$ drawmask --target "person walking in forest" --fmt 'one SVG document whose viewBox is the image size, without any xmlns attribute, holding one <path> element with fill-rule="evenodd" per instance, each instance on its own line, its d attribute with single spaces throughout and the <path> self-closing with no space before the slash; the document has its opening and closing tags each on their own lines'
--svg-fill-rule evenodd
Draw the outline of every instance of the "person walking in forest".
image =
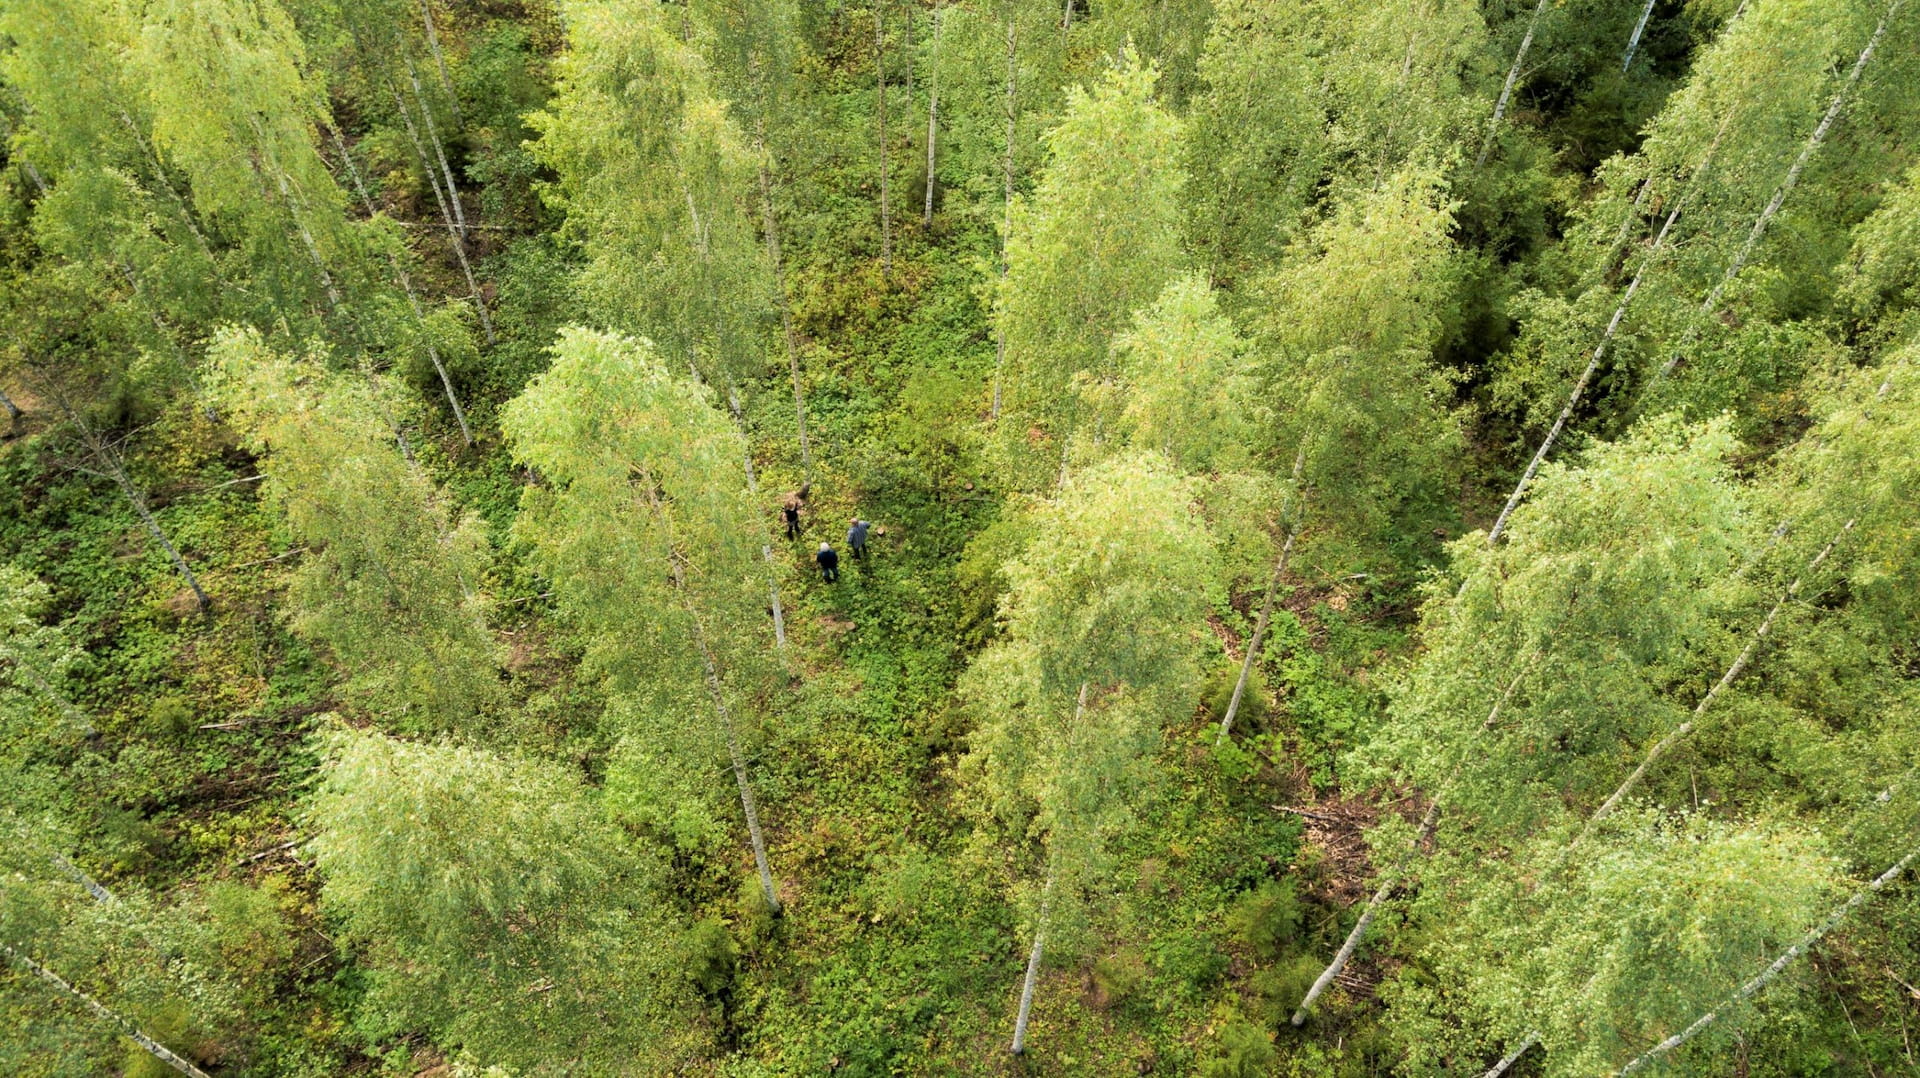
<svg viewBox="0 0 1920 1078">
<path fill-rule="evenodd" d="M 871 523 L 855 516 L 851 521 L 849 530 L 847 534 L 847 543 L 854 558 L 860 560 L 864 560 L 867 548 L 867 536 Z"/>
<path fill-rule="evenodd" d="M 838 555 L 827 542 L 822 542 L 816 555 L 816 560 L 822 571 L 824 581 L 830 583 L 838 581 Z"/>
<path fill-rule="evenodd" d="M 790 540 L 797 538 L 800 530 L 799 502 L 790 498 L 783 503 L 781 511 L 786 530 L 786 537 Z"/>
</svg>

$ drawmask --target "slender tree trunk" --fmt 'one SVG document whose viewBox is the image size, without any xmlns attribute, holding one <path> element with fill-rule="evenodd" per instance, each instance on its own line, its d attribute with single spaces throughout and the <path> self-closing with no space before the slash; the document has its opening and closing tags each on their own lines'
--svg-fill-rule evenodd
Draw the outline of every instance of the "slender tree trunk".
<svg viewBox="0 0 1920 1078">
<path fill-rule="evenodd" d="M 878 127 L 879 205 L 881 220 L 882 266 L 884 275 L 890 277 L 892 266 L 891 219 L 889 195 L 889 168 L 883 16 L 884 0 L 875 0 L 873 11 L 876 78 L 876 94 Z"/>
<path fill-rule="evenodd" d="M 771 548 L 770 538 L 763 531 L 762 542 L 763 560 L 767 566 L 769 593 L 777 647 L 784 651 L 787 643 L 784 620 L 784 612 L 775 574 L 775 561 Z M 744 463 L 749 494 L 757 503 L 757 480 L 753 462 L 751 444 L 745 446 Z M 737 427 L 745 439 L 746 429 L 743 414 L 737 393 L 729 385 L 728 390 L 728 403 Z"/>
<path fill-rule="evenodd" d="M 1600 822 L 1610 815 L 1656 763 L 1676 744 L 1690 734 L 1695 725 L 1722 693 L 1744 673 L 1758 649 L 1768 636 L 1777 617 L 1786 606 L 1797 598 L 1805 581 L 1814 574 L 1856 524 L 1857 518 L 1848 521 L 1808 563 L 1766 615 L 1743 649 L 1719 679 L 1698 702 L 1690 717 L 1652 747 L 1643 760 L 1592 815 L 1581 832 L 1563 854 L 1563 859 L 1589 838 Z"/>
<path fill-rule="evenodd" d="M 924 194 L 923 228 L 930 230 L 933 218 L 935 187 L 935 175 L 939 98 L 939 49 L 942 24 L 941 17 L 943 13 L 940 7 L 936 6 L 931 15 L 933 25 L 931 70 L 929 74 L 929 96 L 927 137 L 926 182 Z"/>
<path fill-rule="evenodd" d="M 70 701 L 56 686 L 51 683 L 39 668 L 13 649 L 0 644 L 0 659 L 10 660 L 14 669 L 49 703 L 70 723 L 79 728 L 81 732 L 89 736 L 97 735 L 99 731 L 93 722 Z"/>
<path fill-rule="evenodd" d="M 652 475 L 644 475 L 651 510 L 662 525 L 666 557 L 679 601 L 692 627 L 694 638 L 702 657 L 704 680 L 711 704 L 720 723 L 749 832 L 750 845 L 765 898 L 771 911 L 778 914 L 781 907 L 770 870 L 757 804 L 739 745 L 731 711 L 727 703 L 717 664 L 708 641 L 704 625 L 687 592 L 681 560 L 677 556 L 670 515 L 655 489 Z"/>
<path fill-rule="evenodd" d="M 1005 140 L 1002 166 L 1004 194 L 1003 208 L 1004 214 L 1003 235 L 998 268 L 999 292 L 1003 294 L 1009 269 L 1009 249 L 1012 225 L 1012 204 L 1014 193 L 1014 159 L 1017 113 L 1017 39 L 1015 10 L 1010 3 L 1005 7 L 1006 52 L 1006 73 L 1004 97 Z M 997 420 L 1001 414 L 1003 374 L 1006 354 L 1006 332 L 1003 318 L 996 318 L 996 361 L 989 418 Z"/>
<path fill-rule="evenodd" d="M 1043 958 L 1045 935 L 1055 875 L 1051 869 L 1043 889 L 1041 904 L 1029 956 L 1024 975 L 1010 1052 L 1017 1056 L 1024 1054 L 1032 1004 L 1037 985 L 1037 979 Z"/>
<path fill-rule="evenodd" d="M 695 627 L 702 653 L 707 687 L 715 710 L 721 721 L 731 765 L 749 832 L 750 844 L 764 896 L 770 911 L 777 914 L 782 910 L 771 873 L 756 800 L 736 734 L 730 711 L 725 702 L 714 659 L 706 641 L 704 632 L 695 615 Z"/>
<path fill-rule="evenodd" d="M 1056 856 L 1050 848 L 1048 855 L 1048 866 L 1035 925 L 1033 942 L 1024 976 L 1010 1052 L 1016 1056 L 1024 1054 L 1031 1009 L 1044 952 L 1044 943 L 1057 873 Z M 1069 729 L 1069 748 L 1072 743 L 1072 734 L 1078 731 L 1084 714 L 1089 686 L 1088 682 L 1082 682 L 1078 691 L 1073 717 Z"/>
<path fill-rule="evenodd" d="M 1379 909 L 1399 882 L 1400 866 L 1396 866 L 1383 875 L 1381 883 L 1368 901 L 1360 917 L 1331 962 L 1315 980 L 1290 1019 L 1290 1024 L 1296 1027 L 1304 1024 L 1313 1005 L 1344 968 L 1367 933 Z M 1408 856 L 1431 836 L 1437 823 L 1441 803 L 1436 799 L 1427 810 Z"/>
<path fill-rule="evenodd" d="M 1253 665 L 1262 644 L 1278 589 L 1285 573 L 1298 532 L 1298 522 L 1284 503 L 1281 511 L 1286 523 L 1283 543 L 1276 560 L 1227 710 L 1221 722 L 1216 744 L 1224 744 L 1243 698 Z M 1290 477 L 1289 500 L 1297 503 L 1311 433 L 1298 446 Z"/>
<path fill-rule="evenodd" d="M 187 584 L 195 598 L 197 610 L 204 613 L 212 603 L 187 563 L 149 510 L 144 494 L 132 483 L 117 452 L 92 430 L 60 393 L 54 392 L 52 396 L 79 433 L 89 453 L 119 488 L 151 536 L 162 545 L 175 569 Z"/>
<path fill-rule="evenodd" d="M 806 424 L 806 410 L 796 336 L 784 283 L 784 273 L 777 221 L 774 211 L 770 159 L 762 129 L 756 136 L 756 152 L 759 159 L 759 182 L 762 219 L 766 246 L 774 278 L 775 300 L 780 315 L 783 340 L 789 365 L 796 420 L 797 436 L 805 481 L 810 483 L 813 477 L 811 456 Z"/>
<path fill-rule="evenodd" d="M 1671 228 L 1686 202 L 1685 196 L 1676 201 L 1649 250 L 1614 310 L 1601 339 L 1592 352 L 1588 363 L 1576 382 L 1568 398 L 1502 509 L 1488 535 L 1488 544 L 1497 541 L 1507 522 L 1579 404 L 1593 376 L 1596 372 L 1649 266 L 1654 263 L 1665 244 Z"/>
<path fill-rule="evenodd" d="M 96 901 L 106 904 L 116 904 L 118 900 L 114 895 L 63 854 L 56 851 L 49 851 L 49 859 L 60 872 L 84 888 Z"/>
<path fill-rule="evenodd" d="M 1475 162 L 1475 169 L 1483 167 L 1491 151 L 1500 124 L 1510 101 L 1516 82 L 1534 38 L 1539 21 L 1549 5 L 1550 0 L 1539 0 L 1533 12 L 1496 104 L 1489 128 Z"/>
<path fill-rule="evenodd" d="M 430 105 L 424 93 L 410 56 L 403 56 L 410 84 L 424 124 L 427 142 L 433 150 L 444 182 L 449 202 L 463 242 L 470 236 L 470 229 L 464 214 L 464 206 L 432 114 Z"/>
<path fill-rule="evenodd" d="M 1781 954 L 1761 973 L 1741 987 L 1721 1007 L 1703 1014 L 1684 1030 L 1667 1038 L 1624 1066 L 1618 1073 L 1623 1078 L 1638 1072 L 1672 1050 L 1684 1044 L 1717 1020 L 1727 1007 L 1741 1003 L 1765 987 L 1794 961 L 1816 944 L 1858 906 L 1863 904 L 1903 873 L 1920 854 L 1920 847 L 1910 851 L 1892 866 L 1851 897 L 1804 937 Z"/>
<path fill-rule="evenodd" d="M 1415 838 L 1399 861 L 1383 873 L 1381 883 L 1369 900 L 1360 917 L 1331 962 L 1316 979 L 1291 1017 L 1290 1024 L 1297 1027 L 1304 1023 L 1312 1006 L 1344 968 L 1368 932 L 1380 907 L 1398 884 L 1401 872 L 1435 830 L 1444 796 L 1435 796 L 1424 816 Z M 1502 710 L 1533 665 L 1530 660 L 1521 666 L 1492 706 L 1480 729 L 1481 734 L 1494 727 Z"/>
<path fill-rule="evenodd" d="M 489 314 L 467 255 L 461 229 L 441 189 L 439 177 L 429 156 L 417 125 L 397 86 L 392 86 L 392 94 L 420 163 L 429 181 L 454 253 L 469 289 L 470 296 L 489 344 L 495 340 Z"/>
<path fill-rule="evenodd" d="M 1847 77 L 1834 95 L 1824 116 L 1802 147 L 1786 176 L 1754 223 L 1748 235 L 1721 278 L 1705 298 L 1698 313 L 1698 319 L 1709 315 L 1727 287 L 1744 268 L 1771 221 L 1794 188 L 1811 156 L 1820 148 L 1851 94 L 1903 0 L 1891 0 L 1875 30 L 1858 56 Z M 1683 358 L 1682 352 L 1676 351 L 1665 363 L 1653 382 L 1664 379 Z"/>
<path fill-rule="evenodd" d="M 1642 12 L 1631 34 L 1629 42 L 1624 55 L 1621 70 L 1623 74 L 1628 71 L 1636 54 L 1643 34 L 1655 5 L 1656 0 L 1647 0 Z"/>
<path fill-rule="evenodd" d="M 420 7 L 428 46 L 435 63 L 440 83 L 447 98 L 452 116 L 456 124 L 462 123 L 459 104 L 444 58 L 435 22 L 432 13 L 430 0 L 420 0 Z"/>
<path fill-rule="evenodd" d="M 1222 719 L 1216 739 L 1216 745 L 1225 743 L 1244 696 L 1252 668 L 1268 627 L 1274 602 L 1297 536 L 1296 530 L 1289 527 L 1269 580 L 1252 635 L 1248 644 L 1228 707 Z"/>
<path fill-rule="evenodd" d="M 1540 1041 L 1539 1032 L 1530 1032 L 1508 1053 L 1486 1072 L 1485 1078 L 1498 1078 Z"/>
<path fill-rule="evenodd" d="M 1063 35 L 1070 30 L 1073 14 L 1074 0 L 1065 0 L 1061 28 Z"/>
<path fill-rule="evenodd" d="M 0 389 L 0 407 L 3 407 L 8 416 L 10 426 L 17 424 L 24 413 L 4 391 Z"/>
<path fill-rule="evenodd" d="M 96 1000 L 10 944 L 0 942 L 0 950 L 45 982 L 82 1004 L 97 1017 L 110 1023 L 155 1058 L 190 1078 L 209 1078 L 203 1071 L 144 1032 L 129 1019 Z"/>
<path fill-rule="evenodd" d="M 391 271 L 407 296 L 411 310 L 420 328 L 428 356 L 440 380 L 467 447 L 471 448 L 474 443 L 469 424 L 426 320 L 424 310 L 410 276 L 396 254 L 389 250 L 388 259 Z M 328 120 L 327 126 L 341 161 L 370 218 L 378 214 L 366 186 L 337 126 Z M 389 421 L 388 426 L 394 431 L 409 463 L 413 463 L 413 455 L 396 423 Z"/>
</svg>

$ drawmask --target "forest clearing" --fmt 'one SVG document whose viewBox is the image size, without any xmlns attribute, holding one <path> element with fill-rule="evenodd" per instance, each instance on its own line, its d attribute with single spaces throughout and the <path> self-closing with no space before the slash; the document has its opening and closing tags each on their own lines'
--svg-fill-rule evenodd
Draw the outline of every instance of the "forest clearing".
<svg viewBox="0 0 1920 1078">
<path fill-rule="evenodd" d="M 0 0 L 0 1071 L 40 1076 L 1119 1076 L 1887 1076 L 1920 1068 L 1920 7 L 1907 0 Z"/>
</svg>

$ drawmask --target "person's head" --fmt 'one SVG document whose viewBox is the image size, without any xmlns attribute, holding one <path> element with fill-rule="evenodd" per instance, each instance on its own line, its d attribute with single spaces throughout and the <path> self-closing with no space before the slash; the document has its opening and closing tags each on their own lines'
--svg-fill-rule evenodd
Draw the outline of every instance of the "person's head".
<svg viewBox="0 0 1920 1078">
<path fill-rule="evenodd" d="M 850 524 L 857 525 L 861 520 L 856 516 L 850 519 Z"/>
<path fill-rule="evenodd" d="M 826 542 L 822 542 L 819 547 L 819 551 L 823 553 L 830 551 L 830 545 Z"/>
</svg>

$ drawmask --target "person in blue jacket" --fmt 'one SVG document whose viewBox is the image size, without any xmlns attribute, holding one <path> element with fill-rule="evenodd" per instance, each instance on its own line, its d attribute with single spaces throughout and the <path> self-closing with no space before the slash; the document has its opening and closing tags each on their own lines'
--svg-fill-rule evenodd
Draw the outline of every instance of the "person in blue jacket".
<svg viewBox="0 0 1920 1078">
<path fill-rule="evenodd" d="M 864 559 L 866 554 L 868 531 L 871 525 L 868 521 L 855 517 L 851 522 L 847 535 L 847 543 L 854 559 Z"/>
</svg>

